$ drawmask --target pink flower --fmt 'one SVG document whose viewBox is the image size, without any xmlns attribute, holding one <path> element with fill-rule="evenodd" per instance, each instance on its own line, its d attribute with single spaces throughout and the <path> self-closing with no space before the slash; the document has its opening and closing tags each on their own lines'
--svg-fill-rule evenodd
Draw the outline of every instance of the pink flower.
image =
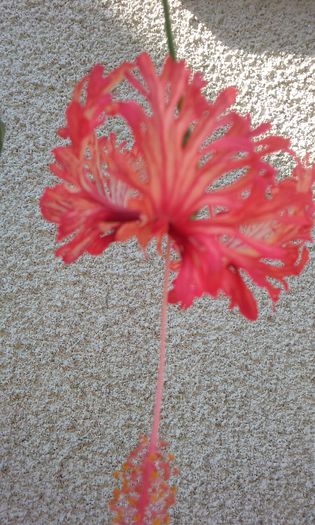
<svg viewBox="0 0 315 525">
<path fill-rule="evenodd" d="M 56 162 L 51 166 L 53 173 L 63 181 L 52 188 L 46 189 L 41 199 L 41 207 L 44 217 L 58 225 L 58 242 L 71 237 L 56 252 L 68 264 L 84 253 L 100 254 L 110 243 L 136 237 L 143 248 L 155 237 L 159 245 L 164 235 L 170 235 L 174 255 L 173 268 L 177 273 L 168 300 L 187 308 L 196 297 L 206 294 L 216 297 L 222 292 L 230 298 L 230 306 L 238 306 L 243 315 L 251 319 L 258 318 L 256 300 L 244 280 L 244 273 L 256 284 L 267 289 L 274 303 L 278 300 L 280 288 L 276 281 L 287 288 L 286 277 L 299 274 L 308 260 L 308 250 L 305 244 L 310 239 L 314 210 L 311 188 L 315 173 L 315 166 L 304 166 L 290 149 L 288 140 L 278 136 L 264 135 L 271 128 L 268 123 L 252 129 L 250 117 L 241 115 L 230 109 L 235 100 L 236 90 L 231 87 L 221 92 L 214 102 L 208 102 L 200 90 L 206 85 L 199 73 L 193 75 L 184 61 L 176 62 L 167 58 L 159 75 L 149 56 L 143 52 L 133 64 L 124 64 L 107 76 L 103 76 L 103 68 L 98 65 L 78 84 L 66 113 L 67 125 L 59 134 L 72 142 L 54 150 Z M 104 137 L 97 137 L 96 130 L 108 117 L 124 117 L 134 138 L 131 146 L 118 142 L 114 134 Z M 276 170 L 266 157 L 275 152 L 285 152 L 293 157 L 296 165 L 291 177 L 278 181 Z M 113 97 L 113 88 L 124 79 L 145 99 L 145 105 L 133 99 L 126 100 Z"/>
</svg>

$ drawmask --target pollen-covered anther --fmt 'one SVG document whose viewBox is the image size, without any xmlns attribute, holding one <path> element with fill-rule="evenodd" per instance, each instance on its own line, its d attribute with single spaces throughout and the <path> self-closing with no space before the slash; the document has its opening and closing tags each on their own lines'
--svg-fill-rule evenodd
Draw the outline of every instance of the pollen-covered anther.
<svg viewBox="0 0 315 525">
<path fill-rule="evenodd" d="M 113 513 L 113 523 L 121 525 L 130 525 L 134 524 L 143 525 L 150 525 L 154 524 L 167 525 L 170 521 L 169 509 L 175 502 L 175 488 L 168 481 L 177 471 L 173 465 L 173 455 L 164 453 L 166 446 L 165 442 L 161 443 L 152 452 L 147 437 L 140 439 L 139 443 L 136 447 L 130 454 L 127 460 L 122 467 L 122 472 L 118 476 L 116 471 L 113 476 L 120 481 L 120 487 L 114 489 L 113 497 L 110 503 L 110 508 Z"/>
</svg>

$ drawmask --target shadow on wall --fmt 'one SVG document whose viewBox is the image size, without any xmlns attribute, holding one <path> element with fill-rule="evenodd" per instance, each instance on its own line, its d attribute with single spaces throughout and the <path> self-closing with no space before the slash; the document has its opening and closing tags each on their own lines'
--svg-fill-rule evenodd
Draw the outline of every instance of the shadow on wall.
<svg viewBox="0 0 315 525">
<path fill-rule="evenodd" d="M 297 55 L 306 55 L 313 56 L 315 52 L 315 0 L 181 0 L 182 6 L 192 12 L 196 17 L 198 22 L 202 23 L 225 44 L 231 48 L 243 49 L 249 52 L 260 53 L 272 52 L 276 54 L 283 51 Z"/>
</svg>

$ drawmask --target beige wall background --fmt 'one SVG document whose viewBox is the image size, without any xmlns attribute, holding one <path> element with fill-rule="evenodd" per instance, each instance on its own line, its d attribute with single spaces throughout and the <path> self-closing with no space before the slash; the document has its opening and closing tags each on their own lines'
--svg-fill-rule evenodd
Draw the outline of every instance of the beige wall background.
<svg viewBox="0 0 315 525">
<path fill-rule="evenodd" d="M 65 266 L 53 256 L 55 228 L 41 219 L 37 201 L 45 186 L 54 182 L 46 165 L 52 160 L 51 149 L 60 143 L 54 132 L 64 121 L 64 112 L 75 82 L 98 61 L 110 68 L 146 49 L 160 65 L 166 52 L 161 3 L 153 0 L 62 0 L 1 0 L 0 41 L 1 71 L 1 116 L 8 128 L 1 161 L 2 263 L 2 294 L 0 520 L 1 525 L 111 524 L 107 504 L 114 486 L 113 472 L 123 462 L 141 434 L 149 432 L 157 364 L 162 265 L 153 248 L 146 262 L 134 242 L 113 246 L 101 258 L 83 257 L 75 265 Z M 228 300 L 203 298 L 186 312 L 170 308 L 167 377 L 161 434 L 170 444 L 180 470 L 177 502 L 172 518 L 174 525 L 311 525 L 312 521 L 311 369 L 314 334 L 312 320 L 314 309 L 314 268 L 311 263 L 300 278 L 290 280 L 290 294 L 283 294 L 274 313 L 266 293 L 257 291 L 262 316 L 253 324 L 227 308 Z M 314 158 L 314 27 L 315 3 L 311 0 L 181 0 L 170 1 L 178 54 L 208 79 L 207 95 L 213 98 L 222 87 L 232 84 L 239 86 L 238 111 L 251 112 L 255 123 L 272 119 L 275 132 L 291 137 L 292 145 L 301 156 L 310 151 Z M 283 174 L 290 173 L 284 158 L 276 159 Z"/>
</svg>

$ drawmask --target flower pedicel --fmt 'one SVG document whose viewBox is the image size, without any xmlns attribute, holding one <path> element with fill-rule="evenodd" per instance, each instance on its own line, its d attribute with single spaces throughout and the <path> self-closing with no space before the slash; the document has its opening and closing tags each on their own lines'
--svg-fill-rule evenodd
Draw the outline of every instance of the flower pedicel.
<svg viewBox="0 0 315 525">
<path fill-rule="evenodd" d="M 242 277 L 244 272 L 256 285 L 266 288 L 274 304 L 278 299 L 280 291 L 277 282 L 287 288 L 286 277 L 299 274 L 308 260 L 308 250 L 305 243 L 311 239 L 314 210 L 311 188 L 315 173 L 315 167 L 302 163 L 291 150 L 288 139 L 264 134 L 271 129 L 268 123 L 253 129 L 249 115 L 243 116 L 231 109 L 237 95 L 233 86 L 222 91 L 214 102 L 208 102 L 201 91 L 205 84 L 200 73 L 193 74 L 184 62 L 167 57 L 159 74 L 148 54 L 143 53 L 132 63 L 125 63 L 106 76 L 101 65 L 97 65 L 76 86 L 66 113 L 66 127 L 59 131 L 60 136 L 70 141 L 67 145 L 58 147 L 53 151 L 56 161 L 50 168 L 62 182 L 46 189 L 40 200 L 43 217 L 58 225 L 57 241 L 66 241 L 56 252 L 67 263 L 72 263 L 85 252 L 99 256 L 111 243 L 136 237 L 143 250 L 154 238 L 162 255 L 162 241 L 166 237 L 164 290 L 161 319 L 160 359 L 151 436 L 141 438 L 120 472 L 114 473 L 121 486 L 115 490 L 110 506 L 115 524 L 160 525 L 170 523 L 169 509 L 175 500 L 175 490 L 169 480 L 176 472 L 171 455 L 166 452 L 166 444 L 158 439 L 165 366 L 167 303 L 178 303 L 185 308 L 191 305 L 195 298 L 207 294 L 216 297 L 222 293 L 230 298 L 230 308 L 237 306 L 242 314 L 253 321 L 258 315 L 256 299 Z M 112 133 L 108 136 L 97 136 L 96 131 L 108 117 L 123 117 L 131 132 L 134 143 L 129 147 Z M 275 152 L 285 152 L 294 158 L 295 167 L 291 176 L 279 181 L 276 170 L 266 158 Z M 113 90 L 124 79 L 146 100 L 147 111 L 139 101 L 115 98 Z M 170 269 L 176 274 L 169 290 Z"/>
</svg>

